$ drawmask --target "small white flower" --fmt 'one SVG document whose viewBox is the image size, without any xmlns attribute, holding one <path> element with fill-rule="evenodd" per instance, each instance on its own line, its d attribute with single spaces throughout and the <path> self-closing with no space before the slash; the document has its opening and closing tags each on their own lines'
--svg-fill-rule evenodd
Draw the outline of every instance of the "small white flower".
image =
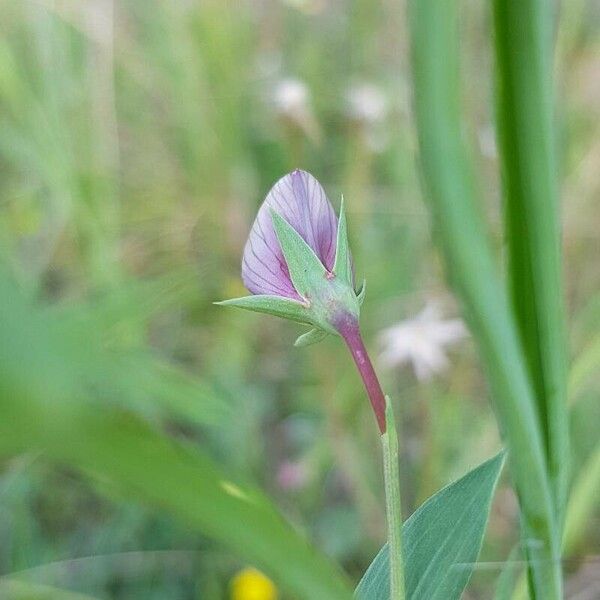
<svg viewBox="0 0 600 600">
<path fill-rule="evenodd" d="M 468 334 L 466 328 L 460 319 L 452 319 L 444 320 L 439 306 L 433 303 L 428 303 L 422 311 L 416 317 L 401 322 L 382 331 L 379 337 L 382 350 L 379 356 L 380 365 L 385 368 L 391 368 L 409 363 L 413 366 L 416 377 L 421 381 L 430 379 L 437 373 L 444 371 L 448 366 L 448 359 L 446 355 L 446 348 L 465 338 Z"/>
<path fill-rule="evenodd" d="M 313 111 L 310 93 L 308 86 L 301 80 L 294 78 L 284 78 L 276 83 L 273 92 L 272 100 L 276 113 L 285 121 L 300 129 L 311 139 L 317 143 L 320 139 L 320 130 Z"/>
<path fill-rule="evenodd" d="M 303 81 L 293 78 L 285 78 L 276 83 L 273 98 L 276 110 L 282 114 L 289 117 L 294 117 L 309 110 L 309 102 L 310 94 L 307 86 Z"/>
<path fill-rule="evenodd" d="M 348 91 L 346 95 L 347 111 L 350 118 L 370 124 L 375 124 L 385 120 L 388 112 L 388 102 L 386 97 L 380 88 L 374 85 L 367 83 L 360 83 L 352 86 Z"/>
<path fill-rule="evenodd" d="M 383 152 L 389 143 L 389 133 L 386 123 L 389 112 L 389 104 L 388 99 L 381 88 L 369 83 L 364 82 L 355 84 L 348 89 L 345 95 L 346 114 L 350 121 L 356 125 L 358 131 L 367 147 L 371 152 L 378 153 Z"/>
</svg>

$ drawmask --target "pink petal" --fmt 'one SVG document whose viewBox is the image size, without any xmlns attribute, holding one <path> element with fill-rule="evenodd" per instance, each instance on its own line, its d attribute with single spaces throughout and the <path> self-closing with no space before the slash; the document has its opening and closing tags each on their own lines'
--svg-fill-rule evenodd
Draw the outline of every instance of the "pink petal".
<svg viewBox="0 0 600 600">
<path fill-rule="evenodd" d="M 299 299 L 290 278 L 288 268 L 272 224 L 270 209 L 274 210 L 286 220 L 302 237 L 315 252 L 327 270 L 331 271 L 334 265 L 337 230 L 337 217 L 322 187 L 314 177 L 305 171 L 297 170 L 280 179 L 272 188 L 260 208 L 250 233 L 244 252 L 242 266 L 242 278 L 248 290 L 255 294 L 271 294 Z"/>
</svg>

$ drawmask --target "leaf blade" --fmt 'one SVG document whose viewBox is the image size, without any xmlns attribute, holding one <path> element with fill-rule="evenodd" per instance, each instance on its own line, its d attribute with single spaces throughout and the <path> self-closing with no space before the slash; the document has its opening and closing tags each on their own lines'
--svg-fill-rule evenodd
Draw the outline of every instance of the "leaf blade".
<svg viewBox="0 0 600 600">
<path fill-rule="evenodd" d="M 87 396 L 82 374 L 88 360 L 71 351 L 64 343 L 64 328 L 49 319 L 44 311 L 30 304 L 9 280 L 3 277 L 0 270 L 0 456 L 12 456 L 30 451 L 38 452 L 52 462 L 69 466 L 92 477 L 107 481 L 141 503 L 178 519 L 196 531 L 219 542 L 272 576 L 274 580 L 296 597 L 310 599 L 345 600 L 351 597 L 349 586 L 338 568 L 326 557 L 311 547 L 307 540 L 286 522 L 270 500 L 257 487 L 234 479 L 199 447 L 178 442 L 130 412 L 116 409 L 113 405 L 94 402 Z"/>
<path fill-rule="evenodd" d="M 505 453 L 501 452 L 460 479 L 444 488 L 426 501 L 403 525 L 404 562 L 407 598 L 411 600 L 451 600 L 458 599 L 467 583 L 481 546 L 494 490 L 504 462 Z M 360 600 L 387 600 L 389 596 L 389 559 L 387 543 L 378 554 L 365 573 L 355 591 L 355 597 Z M 456 535 L 456 525 L 464 522 L 469 525 L 467 535 Z M 465 510 L 465 507 L 473 507 L 479 501 L 479 510 Z M 464 563 L 466 567 L 462 570 L 455 568 L 457 563 Z"/>
<path fill-rule="evenodd" d="M 567 496 L 569 443 L 566 407 L 566 346 L 563 290 L 561 272 L 561 245 L 556 150 L 556 137 L 554 129 L 554 100 L 553 63 L 555 16 L 551 5 L 533 0 L 524 0 L 515 3 L 495 0 L 493 7 L 496 71 L 498 80 L 497 106 L 499 151 L 502 169 L 509 292 L 532 381 L 547 454 L 548 466 L 560 523 L 562 519 Z"/>
</svg>

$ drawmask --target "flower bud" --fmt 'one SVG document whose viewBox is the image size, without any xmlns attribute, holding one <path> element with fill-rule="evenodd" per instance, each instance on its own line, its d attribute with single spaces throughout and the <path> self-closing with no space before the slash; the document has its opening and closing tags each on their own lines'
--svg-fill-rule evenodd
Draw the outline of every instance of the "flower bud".
<svg viewBox="0 0 600 600">
<path fill-rule="evenodd" d="M 320 340 L 329 333 L 339 334 L 339 322 L 358 321 L 364 286 L 360 294 L 355 293 L 352 260 L 348 245 L 346 222 L 342 198 L 339 221 L 319 182 L 306 171 L 296 170 L 282 178 L 273 186 L 259 210 L 245 247 L 242 264 L 242 278 L 248 290 L 255 295 L 226 301 L 219 303 L 274 315 L 310 325 L 314 328 L 298 339 L 296 345 L 306 345 Z"/>
</svg>

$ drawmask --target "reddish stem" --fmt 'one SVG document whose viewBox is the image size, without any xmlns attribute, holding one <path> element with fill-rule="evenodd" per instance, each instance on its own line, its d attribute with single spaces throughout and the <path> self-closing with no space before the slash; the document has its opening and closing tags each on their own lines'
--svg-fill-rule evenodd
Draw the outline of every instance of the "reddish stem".
<svg viewBox="0 0 600 600">
<path fill-rule="evenodd" d="M 335 325 L 340 334 L 345 341 L 350 351 L 362 379 L 374 412 L 381 434 L 386 433 L 385 405 L 386 407 L 385 397 L 363 341 L 357 320 L 349 315 L 344 315 L 338 319 Z"/>
</svg>

